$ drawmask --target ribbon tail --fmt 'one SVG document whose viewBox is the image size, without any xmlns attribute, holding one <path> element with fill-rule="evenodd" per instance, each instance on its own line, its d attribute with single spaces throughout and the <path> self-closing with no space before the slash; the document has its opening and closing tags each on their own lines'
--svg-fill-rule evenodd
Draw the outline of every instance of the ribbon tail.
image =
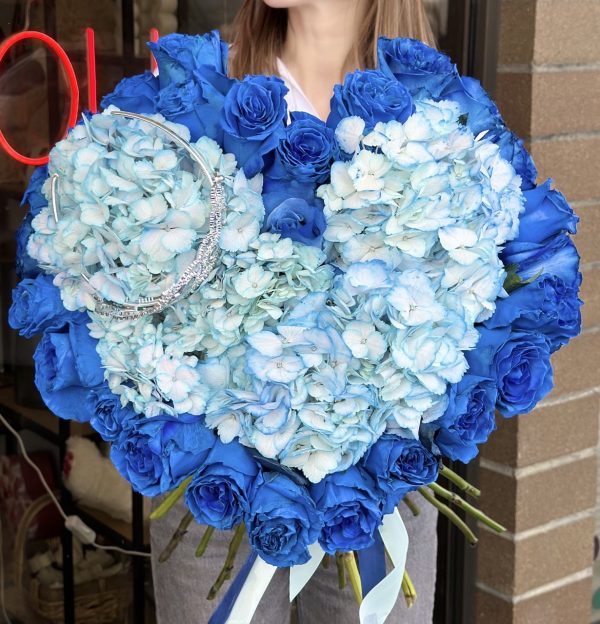
<svg viewBox="0 0 600 624">
<path fill-rule="evenodd" d="M 359 571 L 360 575 L 363 595 L 365 596 L 380 582 L 385 578 L 386 574 L 385 548 L 379 530 L 374 535 L 375 542 L 371 547 L 363 549 L 357 551 Z"/>
<path fill-rule="evenodd" d="M 240 570 L 218 608 L 211 617 L 208 624 L 250 624 L 253 616 L 260 601 L 277 570 L 276 566 L 269 565 L 252 552 Z M 316 571 L 325 554 L 317 542 L 316 542 L 309 547 L 310 559 L 306 564 L 290 567 L 290 602 L 296 597 Z"/>
<path fill-rule="evenodd" d="M 250 624 L 253 616 L 260 601 L 278 568 L 267 563 L 257 556 L 249 571 L 247 577 L 237 596 L 225 624 Z"/>
<path fill-rule="evenodd" d="M 230 614 L 234 604 L 238 597 L 258 554 L 253 549 L 240 569 L 217 608 L 213 613 L 209 620 L 208 624 L 225 624 Z"/>
<path fill-rule="evenodd" d="M 290 569 L 289 592 L 291 603 L 317 570 L 325 554 L 317 541 L 308 547 L 311 558 L 305 564 L 293 566 Z"/>
<path fill-rule="evenodd" d="M 404 573 L 408 548 L 408 534 L 398 511 L 394 509 L 394 512 L 385 516 L 379 531 L 382 541 L 390 556 L 394 569 L 369 592 L 363 599 L 359 613 L 361 624 L 383 624 L 395 605 L 400 592 Z"/>
</svg>

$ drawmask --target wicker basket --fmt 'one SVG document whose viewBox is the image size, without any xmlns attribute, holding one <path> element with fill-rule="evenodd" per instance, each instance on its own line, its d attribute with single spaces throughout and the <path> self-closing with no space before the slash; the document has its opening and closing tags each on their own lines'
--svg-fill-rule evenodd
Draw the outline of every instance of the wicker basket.
<svg viewBox="0 0 600 624">
<path fill-rule="evenodd" d="M 92 624 L 126 623 L 129 618 L 129 609 L 132 599 L 130 576 L 126 573 L 107 578 L 83 583 L 75 587 L 75 621 L 79 624 Z M 40 511 L 51 502 L 50 496 L 46 495 L 34 501 L 22 517 L 15 540 L 15 585 L 22 588 L 23 598 L 37 615 L 57 624 L 62 624 L 64 620 L 63 588 L 53 589 L 42 585 L 25 571 L 25 565 L 28 546 L 27 541 L 28 528 Z"/>
</svg>

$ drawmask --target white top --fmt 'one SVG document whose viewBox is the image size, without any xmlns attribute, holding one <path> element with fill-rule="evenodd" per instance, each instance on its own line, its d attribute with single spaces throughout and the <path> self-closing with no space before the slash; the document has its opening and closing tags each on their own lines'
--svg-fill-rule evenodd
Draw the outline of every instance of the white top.
<svg viewBox="0 0 600 624">
<path fill-rule="evenodd" d="M 319 116 L 315 108 L 303 91 L 299 84 L 281 59 L 277 57 L 277 69 L 279 76 L 285 83 L 289 90 L 285 97 L 288 107 L 288 117 L 290 112 L 305 112 L 313 115 L 318 118 Z"/>
</svg>

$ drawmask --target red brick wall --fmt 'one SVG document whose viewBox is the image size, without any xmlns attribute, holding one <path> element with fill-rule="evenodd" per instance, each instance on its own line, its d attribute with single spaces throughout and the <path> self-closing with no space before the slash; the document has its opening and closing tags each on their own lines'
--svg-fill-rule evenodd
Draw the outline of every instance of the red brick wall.
<svg viewBox="0 0 600 624">
<path fill-rule="evenodd" d="M 596 499 L 596 453 L 600 396 L 600 0 L 501 0 L 502 7 L 499 62 L 496 100 L 509 125 L 525 139 L 539 169 L 540 180 L 551 176 L 581 217 L 577 242 L 582 258 L 584 312 L 582 335 L 554 357 L 556 389 L 533 414 L 502 422 L 482 454 L 481 467 L 482 507 L 507 526 L 508 533 L 500 537 L 481 527 L 478 553 L 477 622 L 499 624 L 586 624 L 590 623 L 591 575 Z"/>
</svg>

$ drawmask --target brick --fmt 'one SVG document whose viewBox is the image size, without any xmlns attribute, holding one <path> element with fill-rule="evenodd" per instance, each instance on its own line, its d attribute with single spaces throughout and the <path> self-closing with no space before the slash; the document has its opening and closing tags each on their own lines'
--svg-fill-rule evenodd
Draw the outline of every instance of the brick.
<svg viewBox="0 0 600 624">
<path fill-rule="evenodd" d="M 482 456 L 493 461 L 513 467 L 523 467 L 586 449 L 596 445 L 598 440 L 598 422 L 600 411 L 600 395 L 593 395 L 557 405 L 539 408 L 532 413 L 511 419 L 498 418 L 498 427 L 482 450 Z"/>
<path fill-rule="evenodd" d="M 535 0 L 502 0 L 501 7 L 499 53 L 499 62 L 503 64 L 528 63 L 532 61 L 534 50 L 535 6 Z"/>
<path fill-rule="evenodd" d="M 478 577 L 481 582 L 504 594 L 519 595 L 591 567 L 593 555 L 594 518 L 589 517 L 525 539 L 511 540 L 488 531 L 480 530 L 480 541 L 478 545 L 477 560 Z"/>
<path fill-rule="evenodd" d="M 561 394 L 580 391 L 595 387 L 600 385 L 600 332 L 590 332 L 577 337 L 553 355 L 552 359 L 555 387 L 550 396 L 554 399 Z"/>
<path fill-rule="evenodd" d="M 479 589 L 476 593 L 476 624 L 589 624 L 590 620 L 591 602 L 590 598 L 592 585 L 591 577 L 589 577 L 513 604 Z"/>
<path fill-rule="evenodd" d="M 551 177 L 555 179 L 557 186 L 570 201 L 580 200 L 600 197 L 600 178 L 597 174 L 597 164 L 600 160 L 600 136 L 592 134 L 588 136 L 556 138 L 532 141 L 530 149 L 539 171 L 540 179 Z"/>
<path fill-rule="evenodd" d="M 595 267 L 584 271 L 580 297 L 584 302 L 582 309 L 582 322 L 584 328 L 590 328 L 600 325 L 600 267 Z"/>
<path fill-rule="evenodd" d="M 501 72 L 497 74 L 495 95 L 498 107 L 507 124 L 515 133 L 523 138 L 529 137 L 531 133 L 532 97 L 532 73 L 505 73 Z"/>
<path fill-rule="evenodd" d="M 479 506 L 490 516 L 505 526 L 507 530 L 514 533 L 532 528 L 549 522 L 593 507 L 596 503 L 596 459 L 592 457 L 579 460 L 540 472 L 517 478 L 490 470 L 482 466 L 479 473 L 482 493 Z"/>
<path fill-rule="evenodd" d="M 478 588 L 475 593 L 475 624 L 514 624 L 513 613 L 514 605 L 509 602 Z"/>
<path fill-rule="evenodd" d="M 600 3 L 595 0 L 538 0 L 536 10 L 536 21 L 534 55 L 534 61 L 539 64 L 586 63 L 600 60 L 600 48 L 597 44 L 597 39 L 600 28 Z"/>
<path fill-rule="evenodd" d="M 582 580 L 541 595 L 520 602 L 516 605 L 513 624 L 589 624 L 591 607 L 591 577 Z"/>
<path fill-rule="evenodd" d="M 491 435 L 486 444 L 481 447 L 481 457 L 503 464 L 513 467 L 517 465 L 518 457 L 518 434 L 521 417 L 506 419 L 497 414 L 496 418 L 497 428 Z"/>
<path fill-rule="evenodd" d="M 580 219 L 578 226 L 578 234 L 575 236 L 574 241 L 580 254 L 582 264 L 596 262 L 600 262 L 600 245 L 598 245 L 598 232 L 600 232 L 600 202 L 599 204 L 590 206 L 578 206 L 574 208 Z"/>
<path fill-rule="evenodd" d="M 590 71 L 578 71 L 544 72 L 534 73 L 532 77 L 530 106 L 531 124 L 530 132 L 533 136 L 585 132 L 600 130 L 600 71 L 596 70 Z"/>
</svg>

